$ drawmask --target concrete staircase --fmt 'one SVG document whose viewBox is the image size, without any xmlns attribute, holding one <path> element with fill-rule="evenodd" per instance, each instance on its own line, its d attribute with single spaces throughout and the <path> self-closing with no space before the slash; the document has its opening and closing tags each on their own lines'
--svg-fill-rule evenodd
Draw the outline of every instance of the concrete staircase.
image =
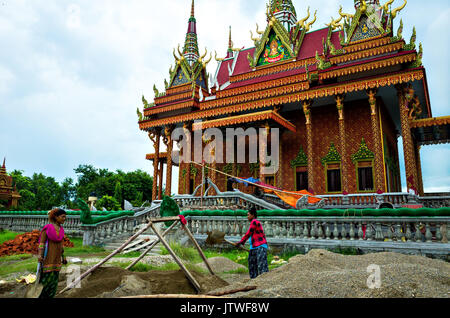
<svg viewBox="0 0 450 318">
<path fill-rule="evenodd" d="M 120 254 L 125 254 L 131 252 L 135 252 L 137 251 L 142 252 L 146 250 L 149 246 L 153 244 L 154 241 L 158 239 L 156 235 L 143 234 L 138 237 L 123 250 Z M 124 244 L 129 238 L 118 239 L 113 241 L 107 244 L 105 247 L 106 250 L 115 250 Z M 160 242 L 155 246 L 151 250 L 146 256 L 156 255 L 160 255 L 161 249 L 162 244 Z"/>
</svg>

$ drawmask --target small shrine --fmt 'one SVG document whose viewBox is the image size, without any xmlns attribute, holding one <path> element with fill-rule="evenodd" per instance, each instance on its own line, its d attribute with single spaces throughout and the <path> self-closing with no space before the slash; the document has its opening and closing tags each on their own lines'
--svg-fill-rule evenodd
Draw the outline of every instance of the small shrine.
<svg viewBox="0 0 450 318">
<path fill-rule="evenodd" d="M 6 169 L 5 160 L 4 158 L 2 166 L 0 169 L 0 200 L 8 201 L 6 208 L 13 208 L 18 206 L 18 202 L 21 197 L 17 190 L 14 182 L 12 177 L 7 174 Z"/>
</svg>

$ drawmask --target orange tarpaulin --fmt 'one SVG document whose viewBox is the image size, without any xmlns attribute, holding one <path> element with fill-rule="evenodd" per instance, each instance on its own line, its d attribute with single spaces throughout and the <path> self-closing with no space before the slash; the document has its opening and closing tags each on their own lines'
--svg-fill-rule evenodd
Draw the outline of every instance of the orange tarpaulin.
<svg viewBox="0 0 450 318">
<path fill-rule="evenodd" d="M 270 193 L 274 193 L 283 201 L 296 209 L 296 205 L 297 201 L 305 195 L 308 195 L 308 203 L 311 204 L 315 204 L 321 201 L 322 199 L 316 197 L 312 194 L 305 190 L 293 192 L 283 191 L 282 192 L 274 190 L 270 190 L 266 189 L 265 192 Z"/>
</svg>

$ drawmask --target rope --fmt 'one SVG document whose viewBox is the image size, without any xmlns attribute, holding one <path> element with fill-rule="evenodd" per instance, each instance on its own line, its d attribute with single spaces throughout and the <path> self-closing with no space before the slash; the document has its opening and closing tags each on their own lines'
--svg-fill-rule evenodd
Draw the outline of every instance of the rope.
<svg viewBox="0 0 450 318">
<path fill-rule="evenodd" d="M 224 175 L 230 177 L 234 178 L 258 187 L 270 190 L 275 192 L 279 192 L 289 194 L 300 195 L 302 195 L 297 193 L 281 190 L 276 189 L 259 184 L 254 183 L 238 177 L 231 175 L 219 170 L 209 167 L 206 168 L 209 169 Z M 199 166 L 205 166 L 194 161 L 191 161 L 191 163 L 193 163 Z"/>
</svg>

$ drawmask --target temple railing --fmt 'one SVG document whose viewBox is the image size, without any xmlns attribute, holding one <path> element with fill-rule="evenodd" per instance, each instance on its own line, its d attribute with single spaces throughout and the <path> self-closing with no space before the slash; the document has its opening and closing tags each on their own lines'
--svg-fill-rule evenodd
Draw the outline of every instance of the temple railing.
<svg viewBox="0 0 450 318">
<path fill-rule="evenodd" d="M 450 196 L 425 196 L 419 198 L 419 202 L 425 206 L 426 207 L 431 208 L 450 207 Z"/>
<path fill-rule="evenodd" d="M 34 230 L 41 230 L 48 222 L 48 216 L 44 215 L 0 215 L 0 228 L 9 230 L 15 232 L 30 232 Z M 79 216 L 71 216 L 67 215 L 64 227 L 65 234 L 76 237 L 82 236 L 83 232 L 81 228 L 81 222 Z"/>
<path fill-rule="evenodd" d="M 378 208 L 382 203 L 391 204 L 393 208 L 400 208 L 405 205 L 416 205 L 421 204 L 425 207 L 432 208 L 450 207 L 450 196 L 427 196 L 421 197 L 406 193 L 385 193 L 381 194 L 367 193 L 369 194 L 327 195 L 317 195 L 317 197 L 325 199 L 324 205 L 320 208 L 328 209 L 337 208 L 348 209 L 350 208 L 355 209 Z M 275 195 L 271 194 L 265 194 L 264 197 L 266 201 L 284 208 L 291 208 Z M 308 209 L 316 209 L 315 205 L 311 205 L 302 207 Z"/>
<path fill-rule="evenodd" d="M 259 217 L 265 232 L 269 245 L 273 247 L 300 246 L 340 247 L 344 246 L 369 250 L 387 250 L 403 252 L 407 251 L 412 254 L 429 253 L 446 257 L 450 254 L 449 233 L 450 217 L 311 217 Z M 188 216 L 187 218 L 189 228 L 197 239 L 201 242 L 205 240 L 209 231 L 218 230 L 225 233 L 228 240 L 237 241 L 246 233 L 250 222 L 244 217 L 214 217 Z"/>
<path fill-rule="evenodd" d="M 82 224 L 79 215 L 67 215 L 66 220 L 63 226 L 66 234 L 75 237 L 83 237 L 83 245 L 94 245 L 101 246 L 115 240 L 133 235 L 135 228 L 142 224 L 147 224 L 146 217 L 158 217 L 160 213 L 160 201 L 155 201 L 153 205 L 150 209 L 145 209 L 138 211 L 132 216 L 125 216 L 93 224 Z M 48 215 L 0 215 L 0 228 L 16 232 L 30 232 L 34 230 L 41 230 L 48 222 Z"/>
<path fill-rule="evenodd" d="M 172 198 L 179 204 L 180 210 L 192 210 L 211 209 L 212 206 L 216 209 L 241 209 L 246 210 L 253 206 L 258 210 L 267 209 L 271 210 L 274 209 L 280 209 L 280 207 L 265 200 L 257 198 L 254 196 L 238 191 L 234 191 L 232 192 L 222 192 L 214 196 L 206 196 L 202 197 L 190 195 L 177 195 Z"/>
</svg>

